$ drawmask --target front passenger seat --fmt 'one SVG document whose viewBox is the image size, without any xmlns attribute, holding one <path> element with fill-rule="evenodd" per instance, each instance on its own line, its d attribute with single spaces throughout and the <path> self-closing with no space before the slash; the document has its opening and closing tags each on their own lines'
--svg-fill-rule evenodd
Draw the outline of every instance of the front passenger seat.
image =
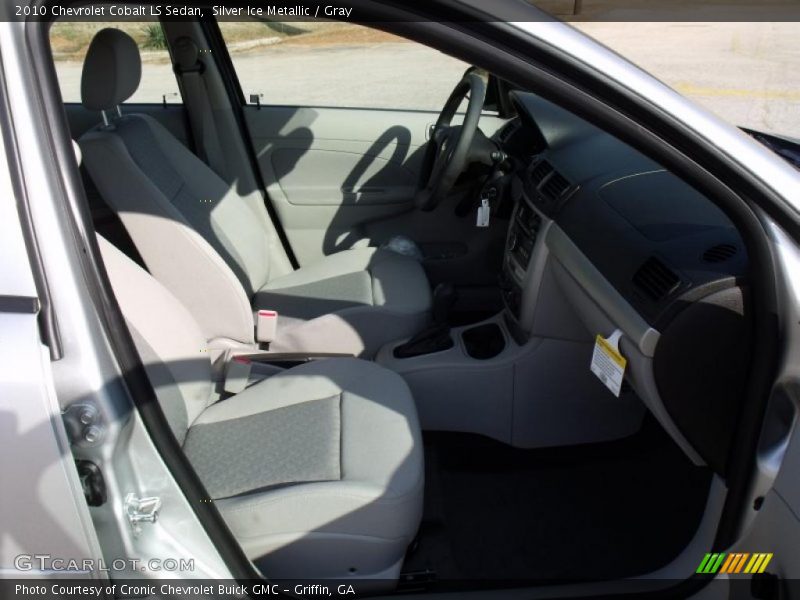
<svg viewBox="0 0 800 600">
<path fill-rule="evenodd" d="M 200 351 L 206 344 L 192 317 L 165 288 L 103 238 L 98 237 L 100 250 L 115 294 L 166 419 L 217 508 L 246 553 L 269 579 L 374 578 L 390 583 L 398 577 L 407 547 L 414 538 L 421 518 L 424 481 L 422 440 L 414 402 L 406 382 L 398 375 L 371 362 L 350 358 L 333 358 L 306 363 L 256 383 L 220 402 L 213 389 L 209 355 Z"/>
<path fill-rule="evenodd" d="M 82 104 L 89 110 L 102 111 L 104 122 L 81 137 L 79 143 L 87 169 L 102 197 L 118 214 L 150 273 L 171 291 L 193 315 L 207 339 L 216 347 L 254 344 L 254 310 L 267 309 L 278 312 L 278 333 L 269 350 L 289 352 L 342 352 L 371 358 L 384 343 L 413 335 L 428 323 L 431 301 L 430 286 L 418 261 L 386 250 L 364 248 L 342 251 L 288 274 L 277 272 L 270 258 L 283 250 L 276 240 L 260 193 L 238 193 L 167 131 L 159 122 L 145 115 L 121 115 L 118 106 L 135 93 L 141 80 L 141 61 L 137 45 L 131 37 L 116 28 L 98 31 L 87 51 L 81 83 Z"/>
</svg>

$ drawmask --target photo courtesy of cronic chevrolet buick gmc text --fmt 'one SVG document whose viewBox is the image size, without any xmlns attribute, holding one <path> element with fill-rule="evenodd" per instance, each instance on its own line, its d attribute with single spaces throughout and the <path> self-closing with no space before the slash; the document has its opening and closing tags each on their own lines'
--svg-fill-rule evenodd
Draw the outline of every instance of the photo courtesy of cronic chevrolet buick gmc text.
<svg viewBox="0 0 800 600">
<path fill-rule="evenodd" d="M 0 441 L 0 594 L 3 598 L 327 596 L 508 597 L 800 598 L 800 477 L 800 442 L 795 424 L 800 406 L 800 142 L 748 118 L 732 126 L 596 41 L 523 0 L 271 4 L 269 19 L 266 3 L 115 3 L 131 17 L 116 21 L 107 2 L 21 1 L 0 7 Z M 763 122 L 800 124 L 790 91 L 773 92 Z M 673 85 L 728 109 L 749 96 L 691 83 Z M 774 41 L 797 25 L 787 18 L 771 30 Z M 751 43 L 737 27 L 737 49 Z M 620 23 L 635 37 L 639 22 Z"/>
</svg>

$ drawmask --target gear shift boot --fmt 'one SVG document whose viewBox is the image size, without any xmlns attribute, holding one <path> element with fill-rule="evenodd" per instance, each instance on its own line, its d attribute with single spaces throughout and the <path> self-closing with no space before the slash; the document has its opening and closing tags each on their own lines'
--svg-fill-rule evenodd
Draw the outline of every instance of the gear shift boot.
<svg viewBox="0 0 800 600">
<path fill-rule="evenodd" d="M 407 342 L 399 346 L 394 349 L 394 357 L 403 359 L 438 352 L 452 348 L 454 343 L 450 335 L 450 331 L 449 327 L 437 325 L 433 325 L 416 335 Z"/>
<path fill-rule="evenodd" d="M 450 334 L 450 327 L 448 323 L 448 318 L 456 299 L 456 291 L 450 283 L 440 283 L 433 291 L 433 324 L 417 334 L 408 341 L 394 349 L 394 357 L 399 358 L 408 358 L 438 352 L 452 348 L 454 343 Z"/>
</svg>

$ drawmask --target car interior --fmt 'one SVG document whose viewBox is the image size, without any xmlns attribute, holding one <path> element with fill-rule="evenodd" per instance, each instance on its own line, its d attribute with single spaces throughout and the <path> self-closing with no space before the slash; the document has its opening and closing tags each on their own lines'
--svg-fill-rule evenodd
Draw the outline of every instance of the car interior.
<svg viewBox="0 0 800 600">
<path fill-rule="evenodd" d="M 236 539 L 264 577 L 374 578 L 388 590 L 445 590 L 456 582 L 491 581 L 498 587 L 521 582 L 597 581 L 645 576 L 688 576 L 711 543 L 723 500 L 732 441 L 744 393 L 752 335 L 748 251 L 732 220 L 711 200 L 627 144 L 540 96 L 475 67 L 465 70 L 441 112 L 253 104 L 241 97 L 220 36 L 212 43 L 198 23 L 164 23 L 166 42 L 183 98 L 181 104 L 126 104 L 140 85 L 142 66 L 138 42 L 115 26 L 99 26 L 83 61 L 79 103 L 64 103 L 105 268 L 168 425 Z M 620 388 L 592 371 L 598 345 L 611 338 L 625 360 Z"/>
</svg>

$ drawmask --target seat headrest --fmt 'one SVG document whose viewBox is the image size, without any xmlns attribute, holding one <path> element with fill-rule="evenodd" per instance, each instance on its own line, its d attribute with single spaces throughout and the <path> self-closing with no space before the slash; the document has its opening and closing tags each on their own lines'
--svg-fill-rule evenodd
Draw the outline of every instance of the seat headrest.
<svg viewBox="0 0 800 600">
<path fill-rule="evenodd" d="M 89 47 L 83 65 L 81 85 L 81 96 L 84 107 L 91 110 L 108 110 L 117 106 L 132 96 L 138 88 L 141 77 L 141 59 L 136 42 L 127 34 L 117 29 L 108 28 L 100 31 L 95 35 Z"/>
</svg>

